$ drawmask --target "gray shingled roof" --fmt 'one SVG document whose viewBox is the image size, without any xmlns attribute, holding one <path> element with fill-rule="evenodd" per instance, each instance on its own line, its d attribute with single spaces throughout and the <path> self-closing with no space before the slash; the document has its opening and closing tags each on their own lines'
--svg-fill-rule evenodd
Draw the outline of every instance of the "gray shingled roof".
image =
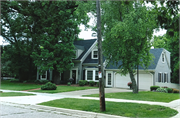
<svg viewBox="0 0 180 118">
<path fill-rule="evenodd" d="M 91 56 L 92 51 L 87 57 L 83 63 L 98 63 L 98 59 L 92 59 Z M 105 61 L 105 57 L 103 55 L 103 63 Z"/>
<path fill-rule="evenodd" d="M 83 54 L 87 54 L 86 53 L 89 49 L 94 43 L 97 39 L 91 39 L 89 40 L 82 40 L 74 41 L 74 45 L 79 46 L 85 47 L 84 48 L 84 50 L 82 54 L 76 59 L 74 60 L 79 60 L 85 55 Z"/>
<path fill-rule="evenodd" d="M 147 69 L 155 69 L 157 65 L 159 59 L 163 50 L 163 48 L 158 48 L 156 49 L 152 49 L 151 48 L 150 53 L 154 55 L 153 61 L 152 62 Z M 122 63 L 122 61 L 119 61 L 117 65 L 114 65 L 110 64 L 110 65 L 105 68 L 107 69 L 118 69 L 118 68 Z M 140 65 L 139 68 L 139 69 L 143 69 Z"/>
<path fill-rule="evenodd" d="M 79 49 L 84 50 L 84 46 L 74 45 L 76 49 Z"/>
</svg>

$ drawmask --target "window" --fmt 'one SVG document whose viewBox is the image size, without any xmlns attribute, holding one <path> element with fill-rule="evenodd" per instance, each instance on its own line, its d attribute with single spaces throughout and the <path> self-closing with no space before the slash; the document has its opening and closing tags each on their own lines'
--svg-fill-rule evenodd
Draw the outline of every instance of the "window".
<svg viewBox="0 0 180 118">
<path fill-rule="evenodd" d="M 158 82 L 162 82 L 162 73 L 158 73 Z"/>
<path fill-rule="evenodd" d="M 41 75 L 41 80 L 46 80 L 47 78 L 47 71 L 45 72 Z"/>
<path fill-rule="evenodd" d="M 108 73 L 108 85 L 111 85 L 111 73 Z"/>
<path fill-rule="evenodd" d="M 98 71 L 96 71 L 95 76 L 95 80 L 99 80 L 98 73 Z"/>
<path fill-rule="evenodd" d="M 168 74 L 166 73 L 164 73 L 164 83 L 167 82 L 168 82 Z"/>
<path fill-rule="evenodd" d="M 87 80 L 93 80 L 93 71 L 87 71 Z"/>
<path fill-rule="evenodd" d="M 98 59 L 98 50 L 96 49 L 97 50 L 93 50 L 92 53 L 92 59 Z"/>
<path fill-rule="evenodd" d="M 163 52 L 162 55 L 162 62 L 165 62 L 165 56 Z"/>
</svg>

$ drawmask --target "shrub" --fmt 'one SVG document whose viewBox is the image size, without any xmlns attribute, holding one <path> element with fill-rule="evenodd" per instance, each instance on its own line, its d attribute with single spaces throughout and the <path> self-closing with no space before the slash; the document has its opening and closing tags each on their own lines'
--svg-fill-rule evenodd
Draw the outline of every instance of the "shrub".
<svg viewBox="0 0 180 118">
<path fill-rule="evenodd" d="M 56 85 L 50 82 L 48 82 L 44 85 L 42 85 L 41 90 L 56 90 L 57 86 L 56 88 Z"/>
<path fill-rule="evenodd" d="M 168 92 L 168 93 L 172 93 L 173 89 L 171 88 L 166 88 Z"/>
<path fill-rule="evenodd" d="M 86 80 L 84 80 L 85 85 L 88 85 L 88 81 Z"/>
<path fill-rule="evenodd" d="M 96 85 L 95 84 L 95 82 L 93 81 L 89 81 L 89 85 L 92 86 Z"/>
<path fill-rule="evenodd" d="M 84 86 L 85 85 L 85 81 L 83 80 L 79 80 L 79 84 L 78 82 L 79 86 Z"/>
<path fill-rule="evenodd" d="M 157 87 L 156 92 L 163 92 L 168 93 L 167 89 L 165 88 L 158 88 Z"/>
<path fill-rule="evenodd" d="M 70 85 L 71 84 L 73 84 L 71 83 L 75 80 L 73 78 L 69 78 Z"/>
<path fill-rule="evenodd" d="M 169 88 L 167 86 L 163 86 L 165 87 L 161 87 L 164 88 Z"/>
<path fill-rule="evenodd" d="M 151 86 L 150 89 L 151 91 L 156 90 L 158 90 L 156 89 L 161 87 L 157 86 Z"/>
<path fill-rule="evenodd" d="M 174 88 L 172 88 L 172 93 L 179 93 L 179 90 Z"/>
<path fill-rule="evenodd" d="M 19 82 L 19 79 L 10 79 L 12 80 L 8 80 L 11 82 Z"/>
<path fill-rule="evenodd" d="M 97 87 L 99 87 L 99 82 L 96 83 Z"/>
<path fill-rule="evenodd" d="M 68 82 L 67 85 L 70 86 L 71 84 L 71 82 Z"/>
</svg>

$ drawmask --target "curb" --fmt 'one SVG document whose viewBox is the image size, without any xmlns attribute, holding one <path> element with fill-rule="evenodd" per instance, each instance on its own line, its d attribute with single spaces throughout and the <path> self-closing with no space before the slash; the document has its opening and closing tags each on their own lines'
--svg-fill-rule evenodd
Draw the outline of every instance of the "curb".
<svg viewBox="0 0 180 118">
<path fill-rule="evenodd" d="M 39 111 L 50 112 L 63 115 L 71 116 L 81 118 L 129 118 L 127 117 L 119 116 L 106 114 L 100 113 L 91 112 L 78 110 L 67 109 L 63 108 L 52 107 L 40 105 L 36 105 L 24 104 L 20 104 L 9 102 L 4 102 L 2 103 L 1 101 L 1 104 L 8 105 L 10 105 L 18 107 L 30 109 Z"/>
</svg>

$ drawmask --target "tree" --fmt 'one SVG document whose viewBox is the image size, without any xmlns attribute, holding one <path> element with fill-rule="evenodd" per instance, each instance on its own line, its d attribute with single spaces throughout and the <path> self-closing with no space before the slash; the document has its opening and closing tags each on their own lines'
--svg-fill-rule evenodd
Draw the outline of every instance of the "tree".
<svg viewBox="0 0 180 118">
<path fill-rule="evenodd" d="M 150 63 L 152 57 L 149 51 L 151 47 L 150 41 L 153 33 L 153 30 L 156 26 L 153 20 L 156 17 L 149 11 L 148 11 L 146 7 L 138 3 L 135 3 L 134 9 L 133 7 L 133 3 L 131 2 L 125 2 L 121 1 L 116 4 L 113 2 L 104 5 L 107 6 L 102 10 L 103 14 L 102 17 L 107 23 L 104 22 L 104 35 L 105 39 L 103 42 L 103 46 L 104 54 L 107 59 L 110 63 L 115 64 L 117 65 L 119 61 L 122 61 L 122 63 L 118 68 L 120 69 L 120 73 L 124 75 L 128 74 L 129 72 L 132 83 L 133 93 L 138 93 L 136 83 L 134 76 L 134 68 L 135 70 L 138 64 L 146 69 Z M 108 8 L 108 4 L 109 5 L 111 6 L 111 10 L 109 11 L 105 8 Z M 121 7 L 118 6 L 120 5 Z"/>
<path fill-rule="evenodd" d="M 73 59 L 75 55 L 74 52 L 74 46 L 73 44 L 74 40 L 78 39 L 78 34 L 80 31 L 78 27 L 79 23 L 80 24 L 79 20 L 83 18 L 78 16 L 79 12 L 75 12 L 78 6 L 75 1 L 44 1 L 42 2 L 38 2 L 35 7 L 36 12 L 35 15 L 36 20 L 37 24 L 36 25 L 38 37 L 39 40 L 40 38 L 40 44 L 41 48 L 40 52 L 34 51 L 32 56 L 34 60 L 34 62 L 39 68 L 40 72 L 43 71 L 41 72 L 48 70 L 48 69 L 53 70 L 53 81 L 57 84 L 61 83 L 60 82 L 60 74 L 64 71 L 69 70 L 73 65 L 72 59 Z"/>
<path fill-rule="evenodd" d="M 6 72 L 11 73 L 17 77 L 22 81 L 31 79 L 35 79 L 36 68 L 31 57 L 30 56 L 32 52 L 31 52 L 34 46 L 34 43 L 32 43 L 29 33 L 31 28 L 28 27 L 31 22 L 29 17 L 27 17 L 28 13 L 27 13 L 29 6 L 30 3 L 26 1 L 18 1 L 20 2 L 14 1 L 11 2 L 7 1 L 3 1 L 1 6 L 1 34 L 6 41 L 10 43 L 10 46 L 6 46 L 9 48 L 5 48 L 2 57 L 2 62 L 4 65 L 3 71 L 6 70 Z"/>
<path fill-rule="evenodd" d="M 167 43 L 167 50 L 171 52 L 171 72 L 172 70 L 171 77 L 171 82 L 175 83 L 179 83 L 179 68 L 177 68 L 179 65 L 179 30 L 179 20 L 180 14 L 178 13 L 179 11 L 179 5 L 180 1 L 177 1 L 166 0 L 162 1 L 155 1 L 151 2 L 154 6 L 153 11 L 156 15 L 157 13 L 157 18 L 156 22 L 159 27 L 167 30 L 166 34 L 166 38 L 169 39 Z M 151 1 L 146 1 L 149 2 Z"/>
<path fill-rule="evenodd" d="M 168 40 L 165 33 L 163 36 L 154 36 L 154 38 L 152 46 L 154 46 L 154 48 L 163 48 L 167 49 L 167 44 L 168 46 L 167 42 L 168 44 L 169 38 Z"/>
</svg>

